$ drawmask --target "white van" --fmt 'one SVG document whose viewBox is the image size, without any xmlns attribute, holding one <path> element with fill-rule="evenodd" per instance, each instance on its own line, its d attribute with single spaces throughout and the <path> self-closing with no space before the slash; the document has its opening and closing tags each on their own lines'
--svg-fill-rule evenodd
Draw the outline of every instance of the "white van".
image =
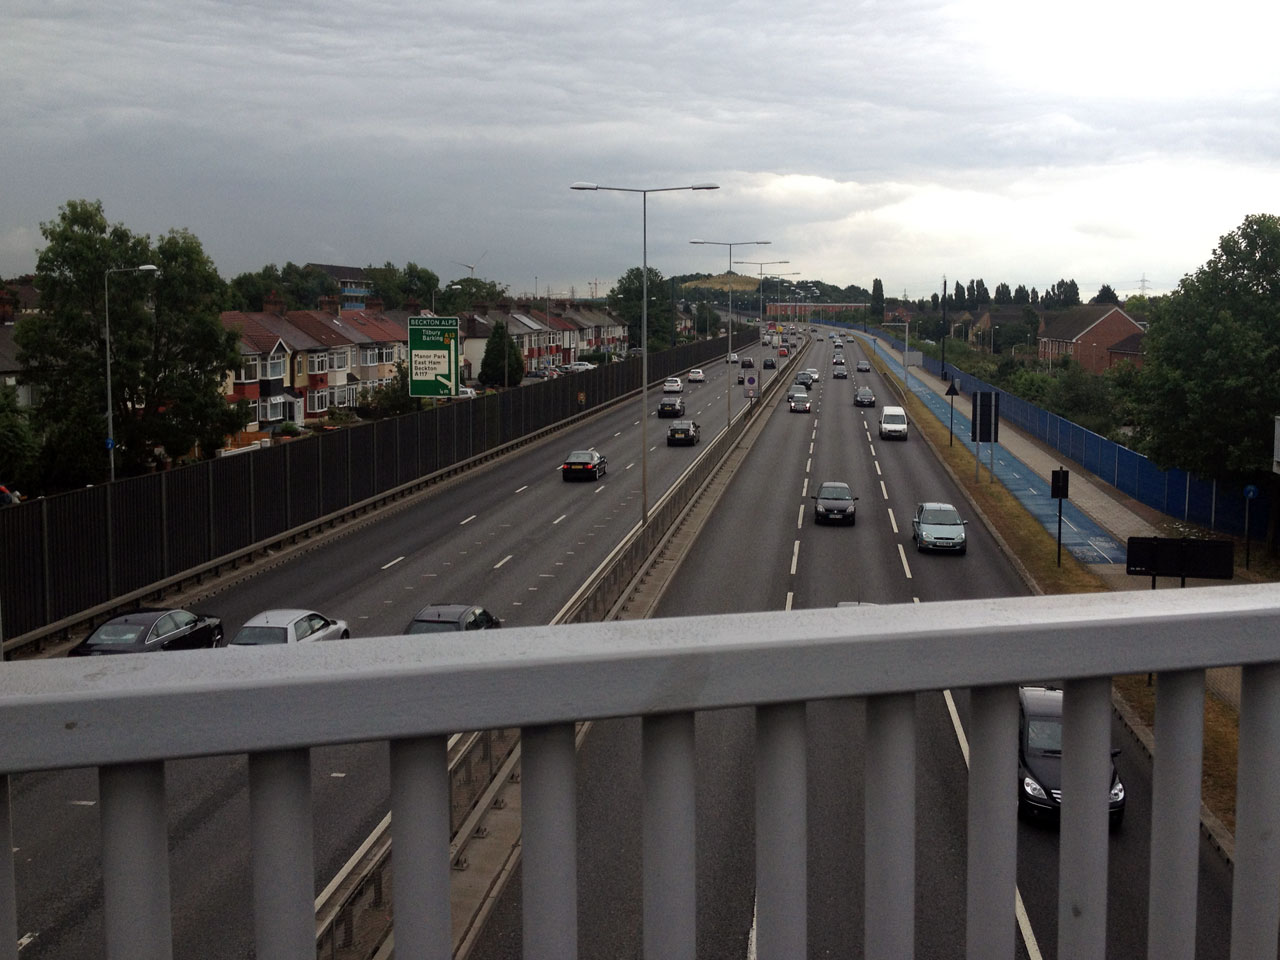
<svg viewBox="0 0 1280 960">
<path fill-rule="evenodd" d="M 893 438 L 906 440 L 908 435 L 908 424 L 906 412 L 901 406 L 884 406 L 881 411 L 878 426 L 879 437 L 884 440 Z"/>
</svg>

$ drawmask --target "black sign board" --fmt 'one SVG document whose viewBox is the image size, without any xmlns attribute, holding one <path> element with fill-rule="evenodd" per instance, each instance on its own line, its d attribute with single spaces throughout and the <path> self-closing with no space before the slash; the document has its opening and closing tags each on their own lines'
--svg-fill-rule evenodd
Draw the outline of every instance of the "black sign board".
<svg viewBox="0 0 1280 960">
<path fill-rule="evenodd" d="M 1063 499 L 1068 499 L 1069 471 L 1065 469 L 1058 469 L 1051 472 L 1051 498 L 1062 500 Z"/>
<path fill-rule="evenodd" d="M 1145 537 L 1129 537 L 1127 543 L 1127 574 L 1157 577 L 1201 578 L 1231 580 L 1234 574 L 1234 545 L 1232 540 L 1207 540 L 1183 538 Z"/>
<path fill-rule="evenodd" d="M 981 443 L 998 443 L 999 401 L 999 393 L 995 391 L 977 391 L 972 394 L 971 441 Z"/>
</svg>

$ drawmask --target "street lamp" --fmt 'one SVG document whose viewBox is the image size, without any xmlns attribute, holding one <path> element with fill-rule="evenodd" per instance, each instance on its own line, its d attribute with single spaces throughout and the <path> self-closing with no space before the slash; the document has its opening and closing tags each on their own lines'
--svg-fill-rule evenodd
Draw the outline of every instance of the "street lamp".
<svg viewBox="0 0 1280 960">
<path fill-rule="evenodd" d="M 432 290 L 432 298 L 431 311 L 434 316 L 436 310 L 436 297 L 438 292 L 440 292 L 438 288 Z M 449 290 L 461 289 L 461 284 L 451 284 L 442 289 Z"/>
<path fill-rule="evenodd" d="M 763 283 L 764 276 L 763 271 L 763 265 L 790 264 L 789 260 L 758 262 L 756 261 L 733 261 L 734 264 L 743 265 L 756 265 L 760 267 L 760 323 L 764 322 Z"/>
<path fill-rule="evenodd" d="M 647 313 L 648 305 L 647 282 L 647 197 L 649 193 L 691 190 L 714 190 L 719 188 L 718 184 L 705 182 L 686 186 L 641 189 L 604 186 L 595 183 L 578 181 L 572 184 L 570 189 L 579 190 L 639 193 L 642 197 L 642 302 L 641 335 L 642 384 L 640 390 L 642 455 L 641 459 L 642 497 L 642 525 L 647 525 L 648 513 L 647 482 L 648 356 L 647 345 Z"/>
<path fill-rule="evenodd" d="M 778 283 L 777 302 L 779 309 L 778 313 L 779 317 L 783 316 L 782 310 L 781 291 L 781 287 L 783 282 L 783 278 L 791 276 L 796 276 L 800 275 L 801 271 L 794 271 L 790 272 L 767 275 L 767 278 L 777 279 Z"/>
<path fill-rule="evenodd" d="M 759 240 L 729 242 L 694 239 L 689 243 L 699 245 L 718 245 L 728 247 L 729 259 L 729 274 L 732 275 L 733 253 L 733 247 L 740 245 L 768 245 L 772 242 Z M 732 280 L 730 275 L 729 284 L 728 355 L 732 354 L 733 295 Z M 727 429 L 732 423 L 732 391 L 727 389 L 726 394 L 727 416 Z"/>
<path fill-rule="evenodd" d="M 135 267 L 121 268 L 109 268 L 104 275 L 104 321 L 106 365 L 107 443 L 110 467 L 110 481 L 115 482 L 115 460 L 114 455 L 115 445 L 113 427 L 113 413 L 109 311 L 109 280 L 112 273 L 157 273 L 159 268 L 151 263 Z"/>
</svg>

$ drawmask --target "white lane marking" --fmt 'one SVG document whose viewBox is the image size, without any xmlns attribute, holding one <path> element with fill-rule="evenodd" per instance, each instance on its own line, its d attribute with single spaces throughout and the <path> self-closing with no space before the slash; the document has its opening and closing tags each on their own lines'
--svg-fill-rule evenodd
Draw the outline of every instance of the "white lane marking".
<svg viewBox="0 0 1280 960">
<path fill-rule="evenodd" d="M 812 440 L 809 447 L 809 451 L 810 457 L 813 453 L 815 444 Z"/>
<path fill-rule="evenodd" d="M 895 534 L 899 532 L 897 527 L 895 514 L 892 508 L 888 508 L 888 513 L 892 529 Z"/>
<path fill-rule="evenodd" d="M 815 421 L 815 426 L 811 434 L 811 440 L 815 439 L 816 437 L 816 423 Z"/>
<path fill-rule="evenodd" d="M 792 609 L 793 598 L 794 596 L 793 592 L 788 591 L 786 597 L 786 601 L 784 609 L 788 611 Z"/>
<path fill-rule="evenodd" d="M 330 772 L 330 777 L 339 779 L 344 778 L 348 775 L 344 772 L 335 772 Z"/>
<path fill-rule="evenodd" d="M 477 518 L 477 515 L 471 515 L 461 521 L 459 525 L 465 525 Z"/>
<path fill-rule="evenodd" d="M 514 492 L 516 493 L 520 493 L 524 491 L 528 488 L 528 485 L 524 485 L 519 488 Z"/>
<path fill-rule="evenodd" d="M 29 932 L 17 941 L 18 950 L 20 951 L 27 946 L 37 938 L 38 934 L 34 932 Z"/>
<path fill-rule="evenodd" d="M 904 570 L 905 577 L 908 579 L 912 579 L 912 574 L 902 544 L 898 544 L 898 548 L 902 565 Z"/>
<path fill-rule="evenodd" d="M 627 465 L 624 470 L 630 470 L 636 464 L 633 462 L 627 464 Z"/>
<path fill-rule="evenodd" d="M 807 496 L 807 491 L 808 479 L 807 477 L 803 479 L 802 490 L 802 498 Z"/>
<path fill-rule="evenodd" d="M 798 558 L 798 554 L 800 547 L 800 541 L 798 540 L 794 542 L 793 550 L 793 554 L 790 574 L 795 575 L 797 570 Z"/>
<path fill-rule="evenodd" d="M 874 442 L 870 442 L 870 452 L 873 457 L 876 455 L 875 450 L 875 446 Z M 870 435 L 868 431 L 868 439 L 870 439 Z"/>
<path fill-rule="evenodd" d="M 386 570 L 403 560 L 405 556 L 400 556 L 384 565 L 381 568 L 382 570 Z"/>
<path fill-rule="evenodd" d="M 811 471 L 811 456 L 806 462 L 805 472 L 808 473 Z"/>
<path fill-rule="evenodd" d="M 566 515 L 562 515 L 553 521 L 553 525 L 558 524 L 568 517 Z"/>
<path fill-rule="evenodd" d="M 881 480 L 880 485 L 882 493 L 882 498 L 885 500 L 888 500 L 887 491 L 883 480 Z"/>
<path fill-rule="evenodd" d="M 622 432 L 620 431 L 618 432 L 617 432 L 613 435 L 615 438 L 622 435 Z"/>
<path fill-rule="evenodd" d="M 1015 915 L 1030 960 L 1042 960 L 1042 955 L 1038 947 L 1038 943 L 1033 932 L 1019 889 L 1015 886 Z M 949 689 L 943 689 L 943 695 L 967 769 L 970 764 L 970 752 L 966 734 L 962 726 L 954 700 Z"/>
<path fill-rule="evenodd" d="M 801 529 L 803 527 L 803 523 L 805 508 L 802 503 L 799 508 L 797 520 L 797 529 Z"/>
<path fill-rule="evenodd" d="M 876 471 L 878 476 L 882 476 L 881 468 L 877 459 L 874 463 Z"/>
<path fill-rule="evenodd" d="M 92 800 L 71 800 L 69 805 L 91 807 L 96 806 L 96 801 Z"/>
<path fill-rule="evenodd" d="M 598 493 L 604 490 L 606 486 L 602 485 L 601 486 L 597 488 L 594 492 L 594 493 Z"/>
<path fill-rule="evenodd" d="M 508 555 L 491 568 L 496 570 L 506 564 L 509 560 L 513 558 L 513 555 Z"/>
</svg>

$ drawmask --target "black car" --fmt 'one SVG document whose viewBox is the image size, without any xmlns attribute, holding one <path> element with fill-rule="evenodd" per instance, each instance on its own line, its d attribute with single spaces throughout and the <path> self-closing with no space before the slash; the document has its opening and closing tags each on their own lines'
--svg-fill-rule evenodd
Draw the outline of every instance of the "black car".
<svg viewBox="0 0 1280 960">
<path fill-rule="evenodd" d="M 660 401 L 657 411 L 658 417 L 679 417 L 684 415 L 685 411 L 685 405 L 683 399 L 679 397 L 663 397 Z"/>
<path fill-rule="evenodd" d="M 481 606 L 466 604 L 449 604 L 431 604 L 421 608 L 402 633 L 409 634 L 418 634 L 501 628 L 501 621 Z"/>
<path fill-rule="evenodd" d="M 737 383 L 740 385 L 745 384 L 746 375 L 740 371 L 737 375 Z"/>
<path fill-rule="evenodd" d="M 78 656 L 141 653 L 163 650 L 177 650 L 220 647 L 225 646 L 221 618 L 197 614 L 181 609 L 143 609 L 110 619 L 95 630 L 83 641 L 69 652 L 69 656 Z"/>
<path fill-rule="evenodd" d="M 1050 686 L 1019 687 L 1019 728 L 1018 785 L 1019 813 L 1024 817 L 1044 816 L 1056 819 L 1060 815 L 1062 772 L 1062 740 L 1063 690 Z M 1109 815 L 1112 828 L 1118 827 L 1123 819 L 1126 801 L 1125 789 L 1112 762 L 1109 792 Z M 1111 754 L 1113 761 L 1120 751 L 1113 748 Z"/>
<path fill-rule="evenodd" d="M 846 367 L 842 366 L 835 368 L 832 375 L 833 379 L 848 379 L 849 377 Z"/>
<path fill-rule="evenodd" d="M 813 384 L 813 378 L 807 371 L 801 371 L 796 376 L 793 383 L 807 388 Z"/>
<path fill-rule="evenodd" d="M 856 372 L 870 372 L 872 368 L 870 362 L 864 359 L 856 362 Z"/>
<path fill-rule="evenodd" d="M 762 365 L 764 369 L 776 369 L 776 359 L 771 356 L 763 358 Z"/>
<path fill-rule="evenodd" d="M 876 407 L 876 398 L 874 393 L 870 387 L 866 386 L 858 387 L 854 402 L 856 406 Z"/>
<path fill-rule="evenodd" d="M 851 489 L 847 483 L 835 481 L 821 483 L 814 498 L 814 522 L 846 522 L 852 524 L 856 523 L 856 502 L 858 498 L 852 495 Z"/>
<path fill-rule="evenodd" d="M 754 361 L 752 357 L 746 356 L 742 356 L 740 363 L 741 368 L 746 369 L 754 368 Z"/>
<path fill-rule="evenodd" d="M 668 429 L 667 446 L 680 445 L 694 445 L 700 441 L 700 426 L 692 420 L 675 420 Z"/>
<path fill-rule="evenodd" d="M 562 478 L 565 482 L 580 479 L 590 479 L 595 480 L 604 476 L 607 468 L 607 459 L 596 450 L 578 450 L 572 452 L 568 455 L 560 468 L 562 472 Z"/>
</svg>

